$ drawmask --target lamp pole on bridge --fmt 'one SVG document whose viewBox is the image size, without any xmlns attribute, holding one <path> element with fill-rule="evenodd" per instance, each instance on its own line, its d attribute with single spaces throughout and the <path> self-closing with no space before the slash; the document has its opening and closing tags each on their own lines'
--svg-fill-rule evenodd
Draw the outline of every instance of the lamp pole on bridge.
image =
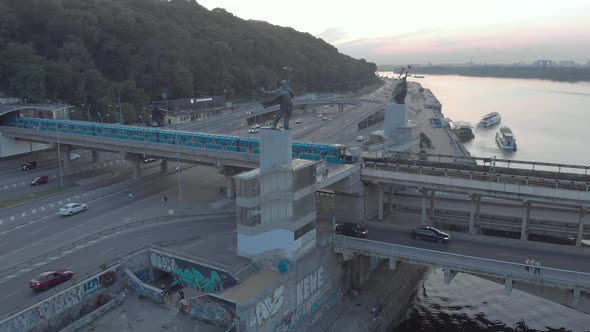
<svg viewBox="0 0 590 332">
<path fill-rule="evenodd" d="M 181 178 L 180 155 L 180 139 L 178 133 L 178 128 L 177 124 L 178 120 L 176 114 L 176 106 L 173 113 L 174 115 L 174 122 L 175 138 L 175 142 L 177 149 L 177 167 L 179 195 L 179 208 L 182 209 L 182 183 Z M 168 116 L 169 113 L 169 109 L 165 110 L 161 108 L 158 110 L 165 111 Z M 167 106 L 168 108 L 168 104 L 167 102 Z M 162 95 L 165 96 L 165 94 Z"/>
</svg>

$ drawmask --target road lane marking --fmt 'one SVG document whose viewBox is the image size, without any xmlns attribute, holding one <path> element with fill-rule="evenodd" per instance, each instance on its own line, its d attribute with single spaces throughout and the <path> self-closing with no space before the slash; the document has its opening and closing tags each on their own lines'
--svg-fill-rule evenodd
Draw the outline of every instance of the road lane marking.
<svg viewBox="0 0 590 332">
<path fill-rule="evenodd" d="M 26 182 L 22 182 L 21 185 L 24 185 L 25 183 Z"/>
<path fill-rule="evenodd" d="M 32 271 L 32 268 L 25 268 L 27 269 L 22 269 L 17 272 L 27 272 Z"/>
<path fill-rule="evenodd" d="M 102 254 L 106 254 L 106 253 L 115 249 L 116 248 L 110 248 L 108 249 L 103 251 Z"/>
<path fill-rule="evenodd" d="M 8 189 L 8 186 L 6 185 L 5 184 L 4 189 Z"/>
<path fill-rule="evenodd" d="M 61 258 L 57 256 L 51 256 L 53 257 L 48 257 L 49 260 L 55 260 Z"/>
<path fill-rule="evenodd" d="M 2 224 L 4 220 L 2 219 L 0 219 L 0 226 Z"/>
<path fill-rule="evenodd" d="M 43 206 L 42 205 L 41 210 L 45 210 L 45 207 Z"/>
<path fill-rule="evenodd" d="M 33 214 L 36 213 L 36 209 L 33 209 L 32 212 Z"/>
<path fill-rule="evenodd" d="M 31 266 L 40 266 L 46 264 L 45 262 L 38 262 L 40 263 L 36 263 Z"/>
<path fill-rule="evenodd" d="M 66 250 L 68 251 L 64 251 L 61 253 L 68 254 L 73 253 L 75 250 Z"/>
<path fill-rule="evenodd" d="M 21 217 L 24 217 L 26 214 L 26 212 L 23 212 L 21 215 Z"/>
<path fill-rule="evenodd" d="M 13 186 L 15 189 L 17 185 L 15 184 L 13 184 Z"/>
<path fill-rule="evenodd" d="M 61 204 L 59 205 L 63 204 L 62 201 L 58 201 L 58 204 Z"/>
<path fill-rule="evenodd" d="M 16 291 L 5 296 L 3 297 L 6 298 L 7 298 L 18 293 L 22 291 L 22 289 L 20 289 Z"/>
<path fill-rule="evenodd" d="M 54 204 L 50 204 L 50 207 L 54 207 Z"/>
<path fill-rule="evenodd" d="M 13 221 L 15 218 L 15 216 L 11 216 L 10 220 Z"/>
<path fill-rule="evenodd" d="M 66 200 L 69 202 L 72 200 L 69 198 Z"/>
</svg>

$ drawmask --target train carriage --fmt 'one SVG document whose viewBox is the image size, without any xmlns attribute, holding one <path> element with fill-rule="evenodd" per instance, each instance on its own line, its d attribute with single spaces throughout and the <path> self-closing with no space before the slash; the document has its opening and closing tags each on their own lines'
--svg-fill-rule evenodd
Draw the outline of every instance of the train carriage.
<svg viewBox="0 0 590 332">
<path fill-rule="evenodd" d="M 178 131 L 165 130 L 153 128 L 138 127 L 99 123 L 32 118 L 17 118 L 17 126 L 21 128 L 43 130 L 54 132 L 58 130 L 59 132 L 83 135 L 87 135 L 154 143 L 189 146 L 189 147 L 257 154 L 261 153 L 259 139 Z M 294 142 L 292 148 L 293 157 L 317 161 L 322 160 L 332 163 L 346 163 L 349 159 L 346 154 L 346 146 L 337 144 L 319 144 L 300 142 Z"/>
</svg>

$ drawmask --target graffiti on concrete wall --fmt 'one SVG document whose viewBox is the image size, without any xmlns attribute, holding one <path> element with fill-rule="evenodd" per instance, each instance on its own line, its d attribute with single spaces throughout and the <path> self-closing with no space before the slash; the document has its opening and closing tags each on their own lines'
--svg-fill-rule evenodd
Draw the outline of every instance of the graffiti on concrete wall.
<svg viewBox="0 0 590 332">
<path fill-rule="evenodd" d="M 323 277 L 324 269 L 322 265 L 320 267 L 308 275 L 297 283 L 296 288 L 297 306 L 301 305 L 305 301 L 324 285 L 324 281 Z"/>
<path fill-rule="evenodd" d="M 308 311 L 306 306 L 298 307 L 296 314 L 286 315 L 279 323 L 275 329 L 277 331 L 308 331 L 318 320 L 321 316 L 321 313 L 336 304 L 342 295 L 338 288 L 333 288 L 312 302 Z"/>
<path fill-rule="evenodd" d="M 209 277 L 203 276 L 199 271 L 194 268 L 188 269 L 178 269 L 174 271 L 176 276 L 174 281 L 171 286 L 173 287 L 180 283 L 184 287 L 188 287 L 192 288 L 197 289 L 204 292 L 215 292 L 224 289 L 222 279 L 217 271 L 212 271 Z"/>
<path fill-rule="evenodd" d="M 266 320 L 277 313 L 283 303 L 284 297 L 284 286 L 281 286 L 275 289 L 271 298 L 270 296 L 258 302 L 256 306 L 256 316 L 259 326 Z"/>
<path fill-rule="evenodd" d="M 236 319 L 236 304 L 211 295 L 204 295 L 190 299 L 181 300 L 181 310 L 192 317 L 210 322 L 218 326 L 229 327 L 233 325 Z"/>
<path fill-rule="evenodd" d="M 82 302 L 88 296 L 96 292 L 97 290 L 109 287 L 116 281 L 114 271 L 107 271 L 99 275 L 83 281 L 27 309 L 16 315 L 6 319 L 0 322 L 0 332 L 8 331 L 13 332 L 29 330 L 38 325 L 57 316 L 66 310 Z M 105 275 L 109 276 L 101 279 Z"/>
<path fill-rule="evenodd" d="M 112 271 L 110 271 L 94 277 L 88 280 L 82 284 L 83 293 L 86 296 L 100 289 L 109 287 L 116 282 L 116 274 Z"/>
<path fill-rule="evenodd" d="M 178 267 L 174 258 L 167 255 L 161 254 L 155 252 L 151 252 L 150 255 L 150 261 L 152 266 L 158 269 L 163 271 L 172 273 L 174 271 L 178 269 Z"/>
<path fill-rule="evenodd" d="M 125 269 L 127 276 L 126 280 L 127 282 L 127 286 L 135 291 L 139 295 L 152 299 L 158 303 L 164 303 L 164 295 L 162 290 L 151 286 L 142 282 L 134 273 L 127 269 Z"/>
<path fill-rule="evenodd" d="M 236 279 L 228 273 L 223 271 L 212 268 L 208 266 L 189 261 L 163 253 L 152 251 L 150 254 L 150 261 L 153 267 L 159 270 L 171 273 L 175 277 L 171 287 L 179 286 L 193 288 L 205 292 L 216 292 L 233 286 L 237 284 Z"/>
</svg>

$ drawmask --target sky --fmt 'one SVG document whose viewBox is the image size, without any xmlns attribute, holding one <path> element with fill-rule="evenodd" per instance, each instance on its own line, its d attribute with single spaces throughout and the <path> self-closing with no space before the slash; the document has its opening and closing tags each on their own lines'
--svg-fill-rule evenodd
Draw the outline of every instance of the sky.
<svg viewBox="0 0 590 332">
<path fill-rule="evenodd" d="M 196 0 L 208 9 L 223 8 L 243 19 L 259 20 L 309 33 L 337 47 L 340 52 L 356 58 L 364 58 L 379 65 L 388 64 L 431 64 L 489 63 L 529 63 L 542 59 L 557 61 L 570 60 L 585 64 L 590 60 L 590 0 L 416 0 L 396 1 L 366 0 L 362 1 L 342 0 L 308 0 L 286 1 L 254 0 Z"/>
</svg>

